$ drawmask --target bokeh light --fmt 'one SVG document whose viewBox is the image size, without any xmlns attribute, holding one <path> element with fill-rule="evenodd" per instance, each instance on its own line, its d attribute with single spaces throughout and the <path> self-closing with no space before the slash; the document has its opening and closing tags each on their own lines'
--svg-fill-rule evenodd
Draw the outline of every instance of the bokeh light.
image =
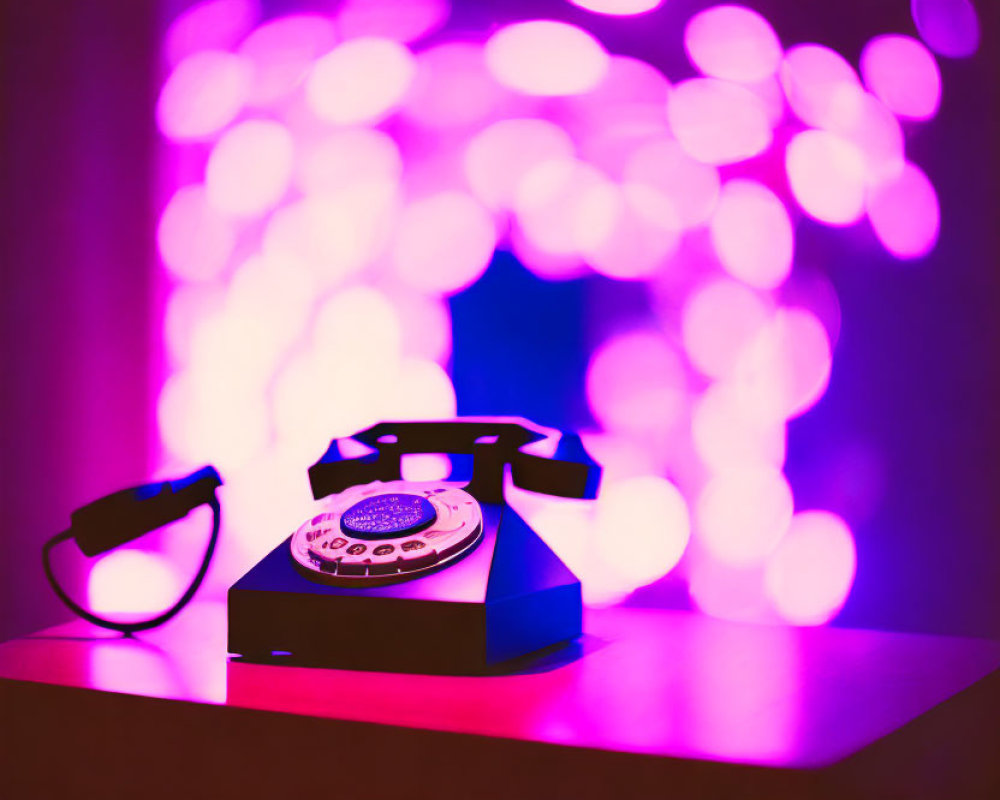
<svg viewBox="0 0 1000 800">
<path fill-rule="evenodd" d="M 720 183 L 717 169 L 713 166 L 699 162 L 688 156 L 674 139 L 663 136 L 652 139 L 633 150 L 624 166 L 623 178 L 627 182 L 651 187 L 669 199 L 678 221 L 682 226 L 690 228 L 706 221 L 714 209 L 718 198 Z"/>
<path fill-rule="evenodd" d="M 391 190 L 398 182 L 403 170 L 402 158 L 395 141 L 381 130 L 360 127 L 338 129 L 315 141 L 307 144 L 297 156 L 293 179 L 296 186 L 304 193 L 311 194 L 335 193 L 353 186 L 380 185 Z"/>
<path fill-rule="evenodd" d="M 688 571 L 689 592 L 695 606 L 702 612 L 719 618 L 743 622 L 777 622 L 763 583 L 764 565 L 734 566 L 714 557 L 709 553 L 700 553 L 693 560 Z"/>
<path fill-rule="evenodd" d="M 786 279 L 791 269 L 794 239 L 791 224 L 785 207 L 773 192 L 759 182 L 735 178 L 723 185 L 717 207 L 710 223 L 712 241 L 723 267 L 734 277 L 755 288 L 770 289 L 777 287 Z"/>
<path fill-rule="evenodd" d="M 868 182 L 875 183 L 897 176 L 902 169 L 904 157 L 903 133 L 899 122 L 890 110 L 874 96 L 859 88 L 843 87 L 833 97 L 827 129 L 849 142 L 857 148 L 862 157 Z"/>
<path fill-rule="evenodd" d="M 413 87 L 408 96 L 402 112 L 407 119 L 430 128 L 443 128 L 472 125 L 487 119 L 490 115 L 505 99 L 505 92 L 487 71 L 482 46 L 466 42 L 449 42 L 429 49 L 417 55 L 417 71 Z"/>
<path fill-rule="evenodd" d="M 370 37 L 382 37 L 404 43 L 414 42 L 432 33 L 443 25 L 451 11 L 447 0 L 345 0 L 338 9 L 337 22 L 339 33 L 345 38 Z"/>
<path fill-rule="evenodd" d="M 162 87 L 157 104 L 157 118 L 160 131 L 169 138 L 178 141 L 204 139 L 217 132 L 234 119 L 242 108 L 249 95 L 253 73 L 251 64 L 247 60 L 227 52 L 209 50 L 194 53 L 177 64 Z"/>
<path fill-rule="evenodd" d="M 258 0 L 205 0 L 189 7 L 172 21 L 164 38 L 163 51 L 169 65 L 175 65 L 188 55 L 211 49 L 227 50 L 233 47 L 250 29 L 259 17 L 261 8 Z"/>
<path fill-rule="evenodd" d="M 519 184 L 526 174 L 534 167 L 546 161 L 563 161 L 573 157 L 574 147 L 572 140 L 564 130 L 552 123 L 539 119 L 510 119 L 494 123 L 473 137 L 467 146 L 464 163 L 467 180 L 478 198 L 492 208 L 508 208 L 513 206 Z"/>
<path fill-rule="evenodd" d="M 614 201 L 607 218 L 611 220 L 611 227 L 607 234 L 596 246 L 588 248 L 584 254 L 587 261 L 596 272 L 615 279 L 628 280 L 648 278 L 658 271 L 677 247 L 680 230 L 680 222 L 670 199 L 655 189 L 643 184 L 627 184 L 614 192 Z M 595 213 L 602 213 L 602 204 Z"/>
<path fill-rule="evenodd" d="M 163 328 L 163 337 L 170 363 L 177 368 L 189 363 L 191 357 L 191 348 L 195 330 L 202 322 L 215 316 L 222 311 L 225 301 L 225 291 L 217 285 L 192 282 L 179 285 L 169 296 L 164 313 Z"/>
<path fill-rule="evenodd" d="M 156 121 L 170 147 L 157 234 L 160 257 L 169 275 L 162 322 L 165 373 L 157 404 L 164 469 L 212 461 L 224 472 L 227 529 L 215 580 L 231 581 L 300 518 L 309 492 L 302 473 L 330 441 L 381 420 L 452 417 L 459 405 L 451 375 L 451 297 L 478 283 L 499 250 L 510 251 L 531 274 L 548 281 L 586 280 L 590 350 L 582 376 L 594 425 L 583 437 L 606 473 L 598 502 L 544 500 L 509 486 L 525 516 L 581 580 L 587 604 L 612 604 L 676 569 L 699 610 L 734 619 L 817 625 L 836 614 L 853 582 L 853 544 L 845 523 L 824 511 L 796 514 L 784 468 L 789 422 L 821 401 L 830 378 L 841 313 L 832 283 L 797 253 L 793 220 L 804 214 L 823 226 L 850 226 L 866 216 L 888 254 L 905 260 L 929 253 L 938 236 L 939 212 L 932 182 L 907 158 L 902 121 L 930 119 L 940 103 L 941 78 L 931 54 L 968 55 L 978 44 L 978 23 L 967 0 L 913 0 L 914 19 L 926 46 L 898 33 L 874 37 L 860 57 L 864 85 L 849 62 L 827 46 L 795 43 L 784 53 L 776 30 L 760 13 L 735 5 L 714 6 L 677 21 L 695 77 L 661 71 L 678 59 L 609 53 L 597 35 L 555 19 L 512 18 L 490 31 L 448 24 L 448 0 L 346 0 L 330 11 L 311 6 L 268 18 L 256 0 L 207 0 L 180 15 L 169 28 Z M 581 9 L 622 19 L 600 21 L 566 5 L 573 18 L 635 31 L 680 9 L 642 18 L 659 0 L 572 0 Z M 439 455 L 404 464 L 408 477 L 441 477 L 448 466 Z M 628 320 L 614 317 L 619 295 L 638 305 Z"/>
<path fill-rule="evenodd" d="M 592 410 L 606 429 L 640 434 L 667 431 L 678 422 L 686 406 L 686 377 L 681 357 L 663 337 L 652 331 L 637 331 L 619 335 L 608 340 L 596 350 L 588 366 L 586 381 L 588 399 Z"/>
<path fill-rule="evenodd" d="M 171 456 L 183 463 L 212 463 L 227 474 L 244 466 L 267 445 L 268 419 L 267 408 L 259 394 L 259 388 L 248 384 L 234 364 L 214 375 L 201 370 L 176 373 L 169 378 L 161 390 L 157 408 L 157 419 L 164 447 Z M 204 326 L 195 334 L 201 339 L 219 335 L 214 327 Z M 240 393 L 241 403 L 235 406 L 230 399 L 235 391 Z"/>
<path fill-rule="evenodd" d="M 667 110 L 671 129 L 685 152 L 696 160 L 711 164 L 727 164 L 745 160 L 761 153 L 771 144 L 772 134 L 768 117 L 763 103 L 753 92 L 737 84 L 710 78 L 687 80 L 675 86 L 669 98 Z"/>
<path fill-rule="evenodd" d="M 613 132 L 639 127 L 656 128 L 666 131 L 663 109 L 670 92 L 670 83 L 659 69 L 642 60 L 624 55 L 611 55 L 607 67 L 599 82 L 585 93 L 565 96 L 557 101 L 550 101 L 548 109 L 550 118 L 565 126 L 567 131 L 583 140 L 590 138 L 601 138 Z"/>
<path fill-rule="evenodd" d="M 849 225 L 863 217 L 866 180 L 865 164 L 861 153 L 854 145 L 829 132 L 820 130 L 807 130 L 795 135 L 786 148 L 786 169 L 791 190 L 802 209 L 814 219 L 832 225 Z"/>
<path fill-rule="evenodd" d="M 282 207 L 272 214 L 265 228 L 262 243 L 264 251 L 278 255 L 291 263 L 300 262 L 309 268 L 320 286 L 332 286 L 358 271 L 388 248 L 387 235 L 391 230 L 396 211 L 396 185 L 386 181 L 370 181 L 347 186 L 338 191 L 317 193 Z"/>
<path fill-rule="evenodd" d="M 265 107 L 283 99 L 304 81 L 315 59 L 332 49 L 337 39 L 334 23 L 323 16 L 302 14 L 280 17 L 263 24 L 248 35 L 239 46 L 238 53 L 253 66 L 253 79 L 248 98 L 248 105 Z"/>
<path fill-rule="evenodd" d="M 575 159 L 561 159 L 542 162 L 531 169 L 518 184 L 514 204 L 519 225 L 535 247 L 545 252 L 555 254 L 570 254 L 590 252 L 598 249 L 612 233 L 620 199 L 614 185 L 598 170 L 589 164 Z"/>
<path fill-rule="evenodd" d="M 98 615 L 107 615 L 118 620 L 124 620 L 156 615 L 165 611 L 178 599 L 183 588 L 177 575 L 167 559 L 155 554 L 129 548 L 114 551 L 102 556 L 94 565 L 90 574 L 87 588 L 89 608 Z"/>
<path fill-rule="evenodd" d="M 692 413 L 691 430 L 695 451 L 706 466 L 715 473 L 742 468 L 753 468 L 761 464 L 782 468 L 785 456 L 786 434 L 784 421 L 759 415 L 752 406 L 746 403 L 738 388 L 723 381 L 710 386 L 697 400 Z"/>
<path fill-rule="evenodd" d="M 732 566 L 745 567 L 762 562 L 775 548 L 788 527 L 792 517 L 793 503 L 790 487 L 780 471 L 764 464 L 723 471 L 710 480 L 698 498 L 696 506 L 697 532 L 700 542 L 720 561 Z"/>
<path fill-rule="evenodd" d="M 593 510 L 578 501 L 564 500 L 549 500 L 540 505 L 532 503 L 531 494 L 512 487 L 507 496 L 524 513 L 528 522 L 580 580 L 584 602 L 590 606 L 604 606 L 620 602 L 636 587 L 628 578 L 609 568 L 597 552 L 598 533 L 593 517 Z"/>
<path fill-rule="evenodd" d="M 205 189 L 201 184 L 182 187 L 177 190 L 162 212 L 157 232 L 157 241 L 161 259 L 176 277 L 191 281 L 209 280 L 219 275 L 225 268 L 236 241 L 236 230 L 228 219 L 209 204 Z"/>
<path fill-rule="evenodd" d="M 767 322 L 770 315 L 768 305 L 757 292 L 741 283 L 728 279 L 719 279 L 699 287 L 689 295 L 682 313 L 682 332 L 685 349 L 690 360 L 703 374 L 715 378 L 725 378 L 733 372 L 740 354 Z"/>
<path fill-rule="evenodd" d="M 486 44 L 485 58 L 488 68 L 500 83 L 512 89 L 529 95 L 552 96 L 579 94 L 596 86 L 604 76 L 609 66 L 609 58 L 602 46 L 591 35 L 578 27 L 546 19 L 508 25 L 492 35 Z"/>
<path fill-rule="evenodd" d="M 680 491 L 666 479 L 656 476 L 639 476 L 604 485 L 597 506 L 595 520 L 598 552 L 603 562 L 625 578 L 634 586 L 646 584 L 666 574 L 677 565 L 687 546 L 690 535 L 690 523 L 687 505 Z"/>
<path fill-rule="evenodd" d="M 782 49 L 774 30 L 760 14 L 742 6 L 720 5 L 701 11 L 691 18 L 685 29 L 685 47 L 691 61 L 704 75 L 736 81 L 751 83 L 762 81 L 774 74 L 782 58 Z"/>
<path fill-rule="evenodd" d="M 837 97 L 845 91 L 850 91 L 859 87 L 858 77 L 851 65 L 838 53 L 824 46 L 815 44 L 801 44 L 787 50 L 780 69 L 780 79 L 789 105 L 798 118 L 808 125 L 823 127 L 830 125 Z"/>
<path fill-rule="evenodd" d="M 405 281 L 421 289 L 443 293 L 451 293 L 466 287 L 477 280 L 489 264 L 496 242 L 494 224 L 488 212 L 469 194 L 453 191 L 440 193 L 412 202 L 402 212 L 392 258 L 399 275 Z"/>
<path fill-rule="evenodd" d="M 823 395 L 829 380 L 832 361 L 831 349 L 826 330 L 818 318 L 808 309 L 791 307 L 779 309 L 741 353 L 734 371 L 734 381 L 746 407 L 761 419 L 788 419 L 806 412 Z"/>
<path fill-rule="evenodd" d="M 915 165 L 907 163 L 898 177 L 887 181 L 875 187 L 869 192 L 866 203 L 869 219 L 878 238 L 889 252 L 901 259 L 917 258 L 926 255 L 936 243 L 940 221 L 940 215 L 936 192 L 926 175 Z"/>
<path fill-rule="evenodd" d="M 258 215 L 276 205 L 285 192 L 291 179 L 293 160 L 293 140 L 288 131 L 279 123 L 265 120 L 250 120 L 232 127 L 219 139 L 209 156 L 206 168 L 206 189 L 209 202 L 220 211 L 235 216 L 251 216 Z"/>
<path fill-rule="evenodd" d="M 856 556 L 853 536 L 844 521 L 832 513 L 823 511 L 807 511 L 795 514 L 786 534 L 768 561 L 765 573 L 765 584 L 768 595 L 778 613 L 789 623 L 803 625 L 817 625 L 829 621 L 843 605 L 854 578 L 856 567 Z"/>
<path fill-rule="evenodd" d="M 418 359 L 406 359 L 400 364 L 395 383 L 384 397 L 384 402 L 379 405 L 377 417 L 381 419 L 402 420 L 436 420 L 453 418 L 456 413 L 457 402 L 455 392 L 447 372 L 436 362 Z"/>
<path fill-rule="evenodd" d="M 572 4 L 584 9 L 597 13 L 615 16 L 627 16 L 646 13 L 660 6 L 664 0 L 569 0 Z"/>
<path fill-rule="evenodd" d="M 416 66 L 410 51 L 395 41 L 381 38 L 367 37 L 346 41 L 316 62 L 306 84 L 307 97 L 311 108 L 322 119 L 335 124 L 343 125 L 379 122 L 401 103 L 414 77 Z"/>
<path fill-rule="evenodd" d="M 980 31 L 978 17 L 971 0 L 911 0 L 911 12 L 914 23 L 921 37 L 931 50 L 946 57 L 957 58 L 967 57 L 974 54 L 978 48 L 980 37 Z"/>
<path fill-rule="evenodd" d="M 939 105 L 941 92 L 941 78 L 935 59 L 921 43 L 911 37 L 900 35 L 881 35 L 867 43 L 862 53 L 860 66 L 862 75 L 867 86 L 895 115 L 916 119 L 927 119 L 935 114 Z"/>
<path fill-rule="evenodd" d="M 436 294 L 427 295 L 411 291 L 402 291 L 398 289 L 388 295 L 393 302 L 402 332 L 403 355 L 434 361 L 440 364 L 445 364 L 450 356 L 452 344 L 451 329 L 451 319 L 448 306 L 444 299 Z"/>
</svg>

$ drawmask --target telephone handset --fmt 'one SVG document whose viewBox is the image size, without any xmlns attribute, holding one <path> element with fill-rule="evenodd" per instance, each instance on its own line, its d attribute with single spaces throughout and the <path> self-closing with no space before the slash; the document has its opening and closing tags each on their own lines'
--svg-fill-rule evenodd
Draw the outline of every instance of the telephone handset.
<svg viewBox="0 0 1000 800">
<path fill-rule="evenodd" d="M 522 419 L 515 420 L 506 418 L 432 422 L 383 422 L 347 438 L 372 449 L 373 453 L 352 457 L 344 456 L 344 440 L 334 439 L 323 457 L 308 470 L 314 497 L 318 499 L 356 484 L 400 479 L 402 455 L 423 453 L 472 454 L 474 475 L 465 489 L 482 502 L 503 503 L 504 467 L 510 465 L 513 484 L 526 490 L 563 497 L 592 499 L 596 496 L 601 470 L 585 451 L 578 435 L 542 428 Z M 552 456 L 540 455 L 529 448 L 544 443 L 555 445 Z"/>
<path fill-rule="evenodd" d="M 507 467 L 515 487 L 556 496 L 589 499 L 596 497 L 601 472 L 576 435 L 540 427 L 518 418 L 474 418 L 439 422 L 385 422 L 331 443 L 322 458 L 307 471 L 316 507 L 303 524 L 229 590 L 229 650 L 246 658 L 340 667 L 435 672 L 478 671 L 577 637 L 583 628 L 579 581 L 504 500 L 503 489 Z M 472 456 L 472 477 L 467 481 L 403 481 L 400 465 L 405 454 L 436 453 Z"/>
</svg>

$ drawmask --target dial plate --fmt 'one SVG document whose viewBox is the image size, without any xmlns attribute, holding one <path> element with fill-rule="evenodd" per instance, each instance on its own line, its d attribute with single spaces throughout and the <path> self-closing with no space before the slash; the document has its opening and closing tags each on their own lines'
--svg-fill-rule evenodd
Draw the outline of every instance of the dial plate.
<svg viewBox="0 0 1000 800">
<path fill-rule="evenodd" d="M 482 535 L 482 518 L 478 501 L 456 485 L 442 482 L 377 481 L 370 484 L 353 487 L 319 501 L 323 511 L 302 524 L 292 535 L 290 552 L 299 569 L 315 580 L 340 585 L 357 586 L 385 584 L 413 577 L 457 559 L 476 546 Z"/>
</svg>

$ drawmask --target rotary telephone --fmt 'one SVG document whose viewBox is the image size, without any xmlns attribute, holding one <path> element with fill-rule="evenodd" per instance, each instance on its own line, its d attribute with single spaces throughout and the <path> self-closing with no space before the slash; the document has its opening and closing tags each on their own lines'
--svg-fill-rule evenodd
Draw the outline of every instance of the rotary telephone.
<svg viewBox="0 0 1000 800">
<path fill-rule="evenodd" d="M 228 650 L 243 660 L 390 671 L 472 673 L 492 669 L 578 637 L 583 629 L 580 581 L 504 500 L 505 470 L 518 488 L 562 497 L 595 498 L 601 473 L 576 435 L 544 429 L 522 419 L 494 418 L 437 422 L 385 422 L 330 444 L 324 456 L 307 471 L 317 508 L 303 524 L 230 588 L 228 598 Z M 472 459 L 470 481 L 403 481 L 400 462 L 405 454 L 444 453 Z"/>
</svg>

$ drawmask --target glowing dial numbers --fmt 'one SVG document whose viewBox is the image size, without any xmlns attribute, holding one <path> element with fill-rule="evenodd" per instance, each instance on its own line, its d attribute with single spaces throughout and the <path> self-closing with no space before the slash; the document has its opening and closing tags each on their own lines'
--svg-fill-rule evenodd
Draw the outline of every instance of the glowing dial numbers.
<svg viewBox="0 0 1000 800">
<path fill-rule="evenodd" d="M 344 585 L 361 586 L 410 577 L 459 557 L 477 544 L 482 534 L 482 519 L 478 503 L 465 491 L 447 483 L 394 481 L 354 487 L 323 500 L 324 511 L 304 523 L 291 537 L 291 555 L 300 569 L 316 580 Z"/>
</svg>

